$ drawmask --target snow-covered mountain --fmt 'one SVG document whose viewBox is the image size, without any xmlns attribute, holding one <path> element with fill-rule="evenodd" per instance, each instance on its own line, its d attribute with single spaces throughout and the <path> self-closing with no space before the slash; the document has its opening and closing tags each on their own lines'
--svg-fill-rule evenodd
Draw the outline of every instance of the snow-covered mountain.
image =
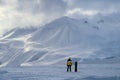
<svg viewBox="0 0 120 80">
<path fill-rule="evenodd" d="M 86 19 L 79 20 L 70 18 L 68 17 L 63 17 L 58 19 L 57 19 L 48 24 L 44 25 L 37 29 L 14 29 L 6 33 L 0 40 L 0 59 L 1 67 L 4 66 L 33 66 L 48 65 L 58 63 L 63 63 L 66 58 L 71 57 L 81 61 L 87 58 L 92 58 L 107 59 L 107 57 L 109 57 L 113 56 L 119 58 L 119 48 L 120 48 L 119 44 L 120 40 L 119 35 L 120 29 L 116 21 L 114 22 L 115 21 L 110 22 L 107 18 L 103 19 L 97 19 L 97 21 Z M 112 24 L 113 22 L 114 26 L 109 24 Z"/>
<path fill-rule="evenodd" d="M 30 39 L 32 41 L 34 41 L 40 43 L 46 47 L 65 47 L 69 46 L 68 47 L 76 45 L 81 45 L 86 43 L 96 45 L 97 42 L 98 44 L 102 41 L 103 42 L 102 40 L 104 40 L 104 36 L 103 38 L 99 33 L 100 33 L 100 30 L 96 29 L 92 24 L 88 23 L 85 22 L 87 21 L 81 21 L 73 19 L 67 17 L 63 17 L 61 18 L 56 20 L 42 27 L 34 33 Z"/>
</svg>

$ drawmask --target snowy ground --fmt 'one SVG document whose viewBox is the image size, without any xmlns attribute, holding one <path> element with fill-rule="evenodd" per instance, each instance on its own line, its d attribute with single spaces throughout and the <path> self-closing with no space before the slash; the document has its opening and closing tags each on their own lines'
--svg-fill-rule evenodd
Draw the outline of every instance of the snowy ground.
<svg viewBox="0 0 120 80">
<path fill-rule="evenodd" d="M 66 66 L 64 65 L 54 65 L 47 67 L 49 66 L 44 67 L 46 66 L 36 67 L 27 67 L 11 68 L 0 68 L 0 80 L 120 80 L 120 64 L 79 64 L 78 70 L 79 70 L 76 74 L 74 71 L 74 66 L 72 66 L 72 72 L 70 73 L 71 72 L 66 72 Z"/>
</svg>

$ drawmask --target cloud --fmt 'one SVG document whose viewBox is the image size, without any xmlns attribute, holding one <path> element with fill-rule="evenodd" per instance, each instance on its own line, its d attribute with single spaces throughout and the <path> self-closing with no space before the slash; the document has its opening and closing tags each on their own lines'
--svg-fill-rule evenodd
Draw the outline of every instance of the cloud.
<svg viewBox="0 0 120 80">
<path fill-rule="evenodd" d="M 4 32 L 4 30 L 9 29 L 16 27 L 20 27 L 33 26 L 39 26 L 44 24 L 54 19 L 64 15 L 66 11 L 67 6 L 65 1 L 59 0 L 51 0 L 53 1 L 49 0 L 0 0 L 0 23 L 1 21 L 0 26 L 0 32 L 1 32 L 0 34 Z"/>
<path fill-rule="evenodd" d="M 81 8 L 86 10 L 90 10 L 88 9 L 93 10 L 120 10 L 119 6 L 120 8 L 120 0 L 65 0 L 68 4 L 70 8 Z"/>
<path fill-rule="evenodd" d="M 82 16 L 80 17 L 87 16 L 92 16 L 99 13 L 106 14 L 114 13 L 115 12 L 119 12 L 120 10 L 120 0 L 0 0 L 0 34 L 4 32 L 4 30 L 9 29 L 16 27 L 36 26 L 39 26 L 47 23 L 59 17 L 61 17 L 65 15 L 70 16 L 77 16 L 75 17 Z"/>
<path fill-rule="evenodd" d="M 99 14 L 103 14 L 103 15 L 115 13 L 120 13 L 120 0 L 65 0 L 63 1 L 67 2 L 68 8 L 68 10 L 66 14 L 68 16 L 76 18 L 81 17 L 79 18 L 90 17 L 94 17 L 94 15 Z"/>
<path fill-rule="evenodd" d="M 66 15 L 70 16 L 73 15 L 79 15 L 80 14 L 86 16 L 92 16 L 98 14 L 98 11 L 94 10 L 85 10 L 78 8 L 74 8 L 76 9 L 70 10 L 69 9 Z"/>
<path fill-rule="evenodd" d="M 65 2 L 61 0 L 51 0 L 53 1 L 47 0 L 19 0 L 18 3 L 19 4 L 17 8 L 19 9 L 17 10 L 24 11 L 29 11 L 33 13 L 34 14 L 39 13 L 43 12 L 41 13 L 49 14 L 61 12 L 64 12 L 66 8 L 67 7 Z"/>
</svg>

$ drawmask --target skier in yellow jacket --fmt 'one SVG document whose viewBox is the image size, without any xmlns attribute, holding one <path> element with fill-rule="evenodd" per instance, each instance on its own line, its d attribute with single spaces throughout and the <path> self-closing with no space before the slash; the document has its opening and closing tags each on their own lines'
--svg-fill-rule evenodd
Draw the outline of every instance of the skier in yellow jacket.
<svg viewBox="0 0 120 80">
<path fill-rule="evenodd" d="M 67 73 L 70 69 L 70 73 L 71 71 L 72 61 L 70 57 L 67 61 Z"/>
</svg>

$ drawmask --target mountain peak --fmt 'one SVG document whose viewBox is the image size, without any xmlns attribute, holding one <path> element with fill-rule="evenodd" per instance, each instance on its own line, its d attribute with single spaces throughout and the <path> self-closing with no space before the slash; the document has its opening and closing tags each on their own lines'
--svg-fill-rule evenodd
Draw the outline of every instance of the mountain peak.
<svg viewBox="0 0 120 80">
<path fill-rule="evenodd" d="M 73 18 L 70 18 L 66 16 L 63 16 L 63 17 L 56 19 L 55 22 L 60 22 L 61 24 L 61 22 L 65 23 L 66 22 L 70 22 L 74 20 Z M 53 22 L 54 22 L 54 21 L 53 20 Z"/>
<path fill-rule="evenodd" d="M 57 19 L 58 20 L 71 20 L 72 18 L 65 16 L 62 17 Z"/>
</svg>

